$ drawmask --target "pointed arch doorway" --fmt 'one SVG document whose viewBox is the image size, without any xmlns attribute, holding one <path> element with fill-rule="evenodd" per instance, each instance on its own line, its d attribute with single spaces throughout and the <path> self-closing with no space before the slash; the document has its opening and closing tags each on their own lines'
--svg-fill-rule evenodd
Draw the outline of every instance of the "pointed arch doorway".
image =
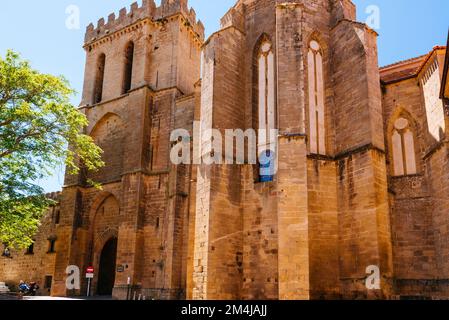
<svg viewBox="0 0 449 320">
<path fill-rule="evenodd" d="M 100 258 L 99 269 L 99 273 L 97 291 L 97 295 L 103 296 L 108 295 L 108 296 L 112 295 L 113 290 L 115 282 L 116 261 L 117 255 L 117 238 L 113 237 L 106 242 L 101 252 Z"/>
</svg>

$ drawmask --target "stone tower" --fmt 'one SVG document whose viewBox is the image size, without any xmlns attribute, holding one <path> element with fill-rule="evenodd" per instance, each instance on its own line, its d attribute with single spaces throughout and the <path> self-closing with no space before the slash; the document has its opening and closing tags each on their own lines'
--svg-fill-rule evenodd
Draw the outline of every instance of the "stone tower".
<svg viewBox="0 0 449 320">
<path fill-rule="evenodd" d="M 94 266 L 93 294 L 111 294 L 124 300 L 130 292 L 153 299 L 348 299 L 447 298 L 449 294 L 449 169 L 448 133 L 449 113 L 441 98 L 447 97 L 449 57 L 446 47 L 436 47 L 426 55 L 379 68 L 377 60 L 377 33 L 356 20 L 356 8 L 350 0 L 239 0 L 221 19 L 221 28 L 204 41 L 204 28 L 183 0 L 164 0 L 159 8 L 150 0 L 130 8 L 88 27 L 84 47 L 87 54 L 82 109 L 91 123 L 85 130 L 104 151 L 105 167 L 96 173 L 83 170 L 77 175 L 67 175 L 63 193 L 50 195 L 60 203 L 49 209 L 31 250 L 26 253 L 12 252 L 14 259 L 0 257 L 0 280 L 13 284 L 24 278 L 39 282 L 54 295 L 85 295 L 87 282 L 83 279 L 80 290 L 66 290 L 66 266 L 77 265 L 83 274 L 88 266 Z M 228 148 L 227 129 L 246 134 L 246 147 L 256 144 L 257 156 L 277 155 L 276 161 L 254 162 L 249 155 L 238 164 L 236 154 L 223 156 L 209 130 L 214 128 L 225 138 L 219 145 L 235 152 L 244 142 L 234 141 Z M 189 148 L 192 162 L 175 165 L 170 156 L 188 141 L 186 131 L 194 138 Z M 90 179 L 102 184 L 101 190 L 90 186 Z M 264 135 L 262 130 L 275 130 L 276 135 Z"/>
<path fill-rule="evenodd" d="M 85 36 L 86 68 L 81 108 L 90 123 L 86 131 L 104 151 L 103 158 L 107 165 L 98 172 L 84 172 L 74 176 L 67 176 L 61 198 L 61 220 L 57 230 L 57 250 L 52 295 L 85 294 L 86 284 L 83 279 L 81 291 L 67 291 L 65 282 L 67 265 L 75 265 L 81 267 L 82 279 L 87 265 L 96 269 L 93 285 L 93 294 L 110 294 L 112 290 L 115 297 L 126 298 L 128 278 L 133 289 L 148 297 L 170 299 L 185 297 L 188 199 L 189 179 L 189 167 L 173 167 L 169 161 L 170 133 L 175 127 L 189 128 L 193 121 L 195 84 L 200 77 L 200 48 L 204 40 L 204 26 L 196 18 L 195 10 L 188 8 L 187 0 L 163 0 L 159 8 L 152 0 L 144 0 L 141 8 L 134 2 L 129 13 L 124 7 L 118 15 L 110 14 L 107 20 L 99 19 L 97 27 L 89 25 Z M 88 186 L 89 178 L 101 184 L 102 190 Z"/>
<path fill-rule="evenodd" d="M 268 181 L 261 179 L 259 169 L 253 165 L 226 165 L 198 166 L 196 189 L 194 264 L 189 297 L 199 299 L 299 299 L 372 297 L 386 297 L 390 294 L 392 275 L 392 253 L 390 233 L 386 165 L 379 72 L 377 62 L 377 33 L 357 21 L 355 7 L 350 0 L 281 1 L 269 0 L 240 0 L 222 19 L 221 30 L 212 35 L 205 45 L 201 98 L 201 129 L 251 129 L 270 128 L 280 130 L 277 138 L 279 163 L 277 173 Z M 377 266 L 381 272 L 381 290 L 368 291 L 365 286 L 366 272 L 368 266 Z"/>
</svg>

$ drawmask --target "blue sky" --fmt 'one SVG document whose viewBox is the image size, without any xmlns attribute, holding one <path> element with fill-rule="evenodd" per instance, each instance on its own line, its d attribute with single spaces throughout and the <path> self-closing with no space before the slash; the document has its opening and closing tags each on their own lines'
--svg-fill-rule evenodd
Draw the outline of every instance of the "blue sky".
<svg viewBox="0 0 449 320">
<path fill-rule="evenodd" d="M 38 0 L 25 0 L 20 2 L 9 0 L 4 0 L 0 12 L 0 55 L 4 55 L 5 51 L 10 48 L 21 53 L 23 57 L 31 61 L 33 67 L 43 72 L 65 76 L 80 94 L 82 87 L 84 67 L 84 52 L 82 48 L 85 28 L 90 22 L 94 22 L 112 12 L 118 13 L 119 9 L 130 5 L 133 0 Z M 379 50 L 379 64 L 384 65 L 427 53 L 436 45 L 445 45 L 449 23 L 449 0 L 352 0 L 358 6 L 358 21 L 366 22 L 368 15 L 365 11 L 371 4 L 379 7 L 380 11 Z M 219 28 L 219 18 L 234 4 L 236 0 L 190 0 L 189 4 L 195 8 L 197 15 L 205 24 L 207 36 Z M 80 8 L 80 29 L 67 29 L 66 24 L 66 8 L 72 4 Z M 62 170 L 53 177 L 40 183 L 48 192 L 59 190 L 63 183 Z M 75 96 L 72 101 L 76 106 L 79 102 L 79 96 Z"/>
</svg>

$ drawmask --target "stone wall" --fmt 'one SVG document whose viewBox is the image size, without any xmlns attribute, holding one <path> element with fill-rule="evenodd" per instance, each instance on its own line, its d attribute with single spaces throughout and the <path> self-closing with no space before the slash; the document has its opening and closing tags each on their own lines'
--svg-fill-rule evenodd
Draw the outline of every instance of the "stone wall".
<svg viewBox="0 0 449 320">
<path fill-rule="evenodd" d="M 427 55 L 395 64 L 381 69 L 383 87 L 383 113 L 389 177 L 389 192 L 391 217 L 395 288 L 396 294 L 407 296 L 443 297 L 447 291 L 447 278 L 442 270 L 447 265 L 442 258 L 444 250 L 440 240 L 447 233 L 441 229 L 447 220 L 441 212 L 447 212 L 445 197 L 442 193 L 445 187 L 444 179 L 446 161 L 445 133 L 441 138 L 439 133 L 435 136 L 435 128 L 444 127 L 448 120 L 444 118 L 443 103 L 435 93 L 439 91 L 440 73 L 443 51 L 437 47 Z M 406 118 L 411 124 L 415 145 L 417 174 L 400 176 L 395 175 L 392 153 L 392 132 L 395 120 L 401 117 Z"/>
<path fill-rule="evenodd" d="M 38 233 L 33 237 L 34 243 L 32 247 L 32 252 L 28 249 L 18 251 L 11 248 L 10 257 L 0 256 L 0 276 L 1 282 L 5 282 L 8 287 L 12 290 L 17 290 L 17 287 L 21 280 L 28 283 L 35 282 L 40 286 L 39 294 L 45 295 L 49 295 L 51 289 L 55 263 L 56 252 L 63 249 L 62 243 L 56 237 L 56 230 L 60 222 L 61 210 L 59 203 L 59 193 L 55 193 L 48 196 L 57 203 L 50 207 L 45 214 L 41 222 Z M 50 252 L 50 240 L 56 240 L 55 245 L 55 252 Z"/>
<path fill-rule="evenodd" d="M 112 15 L 87 28 L 85 45 L 86 53 L 85 80 L 81 109 L 90 121 L 85 131 L 103 148 L 106 166 L 97 172 L 83 172 L 74 176 L 67 175 L 64 189 L 59 199 L 60 222 L 55 226 L 53 211 L 48 213 L 36 238 L 35 255 L 13 252 L 13 259 L 0 258 L 0 280 L 13 284 L 26 275 L 42 284 L 46 276 L 52 276 L 52 295 L 77 295 L 86 293 L 86 282 L 83 278 L 81 290 L 67 291 L 65 284 L 67 265 L 78 265 L 83 272 L 88 265 L 99 269 L 102 249 L 109 239 L 118 238 L 115 280 L 113 296 L 126 299 L 129 277 L 132 292 L 153 299 L 385 299 L 406 296 L 442 298 L 449 294 L 448 187 L 447 115 L 437 94 L 442 74 L 445 49 L 439 46 L 427 55 L 379 69 L 377 62 L 377 33 L 355 20 L 355 6 L 348 0 L 279 1 L 273 0 L 239 0 L 223 17 L 220 29 L 204 42 L 204 28 L 185 0 L 163 1 L 159 8 L 151 1 L 131 5 L 131 12 L 122 9 L 118 17 Z M 213 127 L 223 134 L 225 129 L 258 129 L 263 88 L 268 88 L 266 111 L 274 110 L 275 126 L 279 131 L 277 138 L 277 169 L 272 182 L 259 182 L 259 165 L 247 162 L 243 164 L 173 164 L 170 160 L 171 148 L 180 142 L 169 140 L 174 128 L 204 134 Z M 416 174 L 397 175 L 394 168 L 392 136 L 395 130 L 395 121 L 401 118 L 408 120 L 416 154 Z M 192 141 L 190 148 L 192 158 L 202 157 L 206 163 L 224 159 L 211 136 L 205 135 L 201 141 Z M 266 86 L 259 85 L 259 56 L 261 44 L 270 43 L 275 64 L 273 77 L 265 76 Z M 320 90 L 310 88 L 308 53 L 312 40 L 318 44 L 323 67 L 313 79 L 324 83 Z M 314 112 L 318 103 L 323 115 L 324 148 L 311 148 Z M 123 92 L 125 49 L 131 40 L 134 44 L 133 67 L 130 91 Z M 368 290 L 365 284 L 368 266 L 380 267 L 381 289 Z M 105 63 L 101 102 L 94 101 L 99 58 L 104 53 Z M 46 254 L 49 235 L 57 239 L 56 254 Z M 102 184 L 102 190 L 87 185 L 87 178 Z M 93 292 L 97 293 L 98 273 L 93 280 Z M 312 103 L 315 91 L 324 98 Z M 200 72 L 201 51 L 203 55 L 202 76 Z"/>
<path fill-rule="evenodd" d="M 195 235 L 194 271 L 193 278 L 194 287 L 193 297 L 199 299 L 240 299 L 243 255 L 242 213 L 240 209 L 241 193 L 241 168 L 237 166 L 212 164 L 199 166 L 197 173 L 197 185 Z M 201 148 L 200 153 L 207 162 L 213 159 L 223 159 L 223 155 L 211 145 L 211 141 L 207 134 L 207 130 L 213 128 L 219 129 L 224 137 L 224 129 L 243 128 L 243 109 L 239 108 L 241 93 L 241 51 L 243 35 L 238 29 L 231 27 L 216 34 L 210 41 L 204 53 L 204 60 L 201 102 L 201 132 L 205 138 L 201 142 Z"/>
</svg>

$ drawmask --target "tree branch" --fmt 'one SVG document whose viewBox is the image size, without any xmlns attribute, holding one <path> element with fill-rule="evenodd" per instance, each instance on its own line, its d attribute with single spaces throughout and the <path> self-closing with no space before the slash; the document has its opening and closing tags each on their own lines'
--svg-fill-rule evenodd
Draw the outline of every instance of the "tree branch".
<svg viewBox="0 0 449 320">
<path fill-rule="evenodd" d="M 3 122 L 0 122 L 0 127 L 6 126 L 10 124 L 14 121 L 14 119 L 10 119 Z"/>
<path fill-rule="evenodd" d="M 42 136 L 48 133 L 51 133 L 54 128 L 57 126 L 53 125 L 52 125 L 48 127 L 44 127 L 45 130 L 40 130 L 36 132 L 35 133 L 36 128 L 30 128 L 27 133 L 20 136 L 16 137 L 14 144 L 17 147 L 20 143 L 29 138 L 37 137 Z M 0 153 L 0 158 L 2 158 L 10 155 L 15 152 L 21 148 L 13 148 Z"/>
</svg>

